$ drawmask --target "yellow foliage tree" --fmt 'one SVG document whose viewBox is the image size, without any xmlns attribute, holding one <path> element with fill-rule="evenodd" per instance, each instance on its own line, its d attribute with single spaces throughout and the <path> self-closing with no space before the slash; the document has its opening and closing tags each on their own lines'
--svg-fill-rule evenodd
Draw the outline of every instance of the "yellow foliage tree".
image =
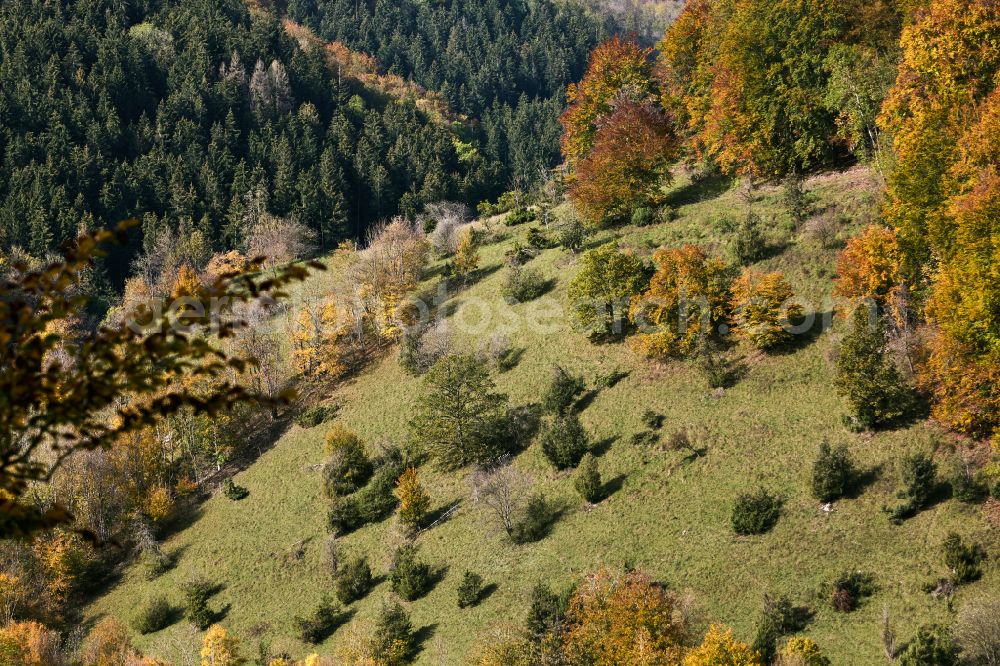
<svg viewBox="0 0 1000 666">
<path fill-rule="evenodd" d="M 782 666 L 829 666 L 830 661 L 822 655 L 818 645 L 810 639 L 803 637 L 792 637 L 787 643 L 780 653 L 779 662 Z"/>
<path fill-rule="evenodd" d="M 238 639 L 230 634 L 222 625 L 213 625 L 208 630 L 204 638 L 201 653 L 201 666 L 241 666 L 247 662 L 240 656 Z"/>
<path fill-rule="evenodd" d="M 63 663 L 60 654 L 60 638 L 58 632 L 49 629 L 40 623 L 30 621 L 10 624 L 0 630 L 0 643 L 9 641 L 18 645 L 21 659 L 17 666 L 58 666 Z"/>
<path fill-rule="evenodd" d="M 93 628 L 84 641 L 81 651 L 81 655 L 83 666 L 119 666 L 127 663 L 137 655 L 132 646 L 129 630 L 120 622 L 113 617 L 106 617 Z"/>
<path fill-rule="evenodd" d="M 462 278 L 466 278 L 478 268 L 479 262 L 478 244 L 474 230 L 470 228 L 464 232 L 455 253 L 452 264 L 455 273 Z"/>
<path fill-rule="evenodd" d="M 684 666 L 760 666 L 759 654 L 747 645 L 734 639 L 731 629 L 716 625 L 711 625 L 701 645 L 686 655 L 683 662 Z"/>
<path fill-rule="evenodd" d="M 676 597 L 655 583 L 642 572 L 630 572 L 619 576 L 602 571 L 588 577 L 569 600 L 564 636 L 565 652 L 571 664 L 584 659 L 593 666 L 627 666 L 680 664 L 688 628 L 682 618 Z"/>
<path fill-rule="evenodd" d="M 706 336 L 714 334 L 718 325 L 726 319 L 729 305 L 728 287 L 725 264 L 720 259 L 710 258 L 700 247 L 690 245 L 677 249 L 662 249 L 653 256 L 657 269 L 646 292 L 632 300 L 629 317 L 639 330 L 632 343 L 634 349 L 645 356 L 661 359 L 691 354 L 697 350 L 702 339 Z"/>
<path fill-rule="evenodd" d="M 400 502 L 399 515 L 402 522 L 409 527 L 415 529 L 419 528 L 425 519 L 430 507 L 430 497 L 420 483 L 416 468 L 410 467 L 401 475 L 397 481 L 395 493 Z"/>
<path fill-rule="evenodd" d="M 790 329 L 803 314 L 802 305 L 793 302 L 794 292 L 784 276 L 780 272 L 762 273 L 746 268 L 732 286 L 732 302 L 734 328 L 736 335 L 760 349 L 770 349 L 790 341 L 793 335 Z"/>
<path fill-rule="evenodd" d="M 161 523 L 169 519 L 173 513 L 174 508 L 174 504 L 170 489 L 164 485 L 160 484 L 154 486 L 147 491 L 143 509 L 143 513 L 155 524 Z"/>
</svg>

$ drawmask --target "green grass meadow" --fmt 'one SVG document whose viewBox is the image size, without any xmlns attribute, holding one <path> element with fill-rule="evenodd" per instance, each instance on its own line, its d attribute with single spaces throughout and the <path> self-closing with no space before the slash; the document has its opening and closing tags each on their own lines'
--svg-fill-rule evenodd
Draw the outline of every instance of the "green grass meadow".
<svg viewBox="0 0 1000 666">
<path fill-rule="evenodd" d="M 494 377 L 513 405 L 537 402 L 555 363 L 584 376 L 592 388 L 595 377 L 620 369 L 629 375 L 612 387 L 597 391 L 581 416 L 594 441 L 602 443 L 601 474 L 620 488 L 596 506 L 586 506 L 573 489 L 572 473 L 555 473 L 534 443 L 515 460 L 562 513 L 548 537 L 538 543 L 514 547 L 497 533 L 486 513 L 470 501 L 467 473 L 441 474 L 426 466 L 420 474 L 436 508 L 462 502 L 455 517 L 419 535 L 422 557 L 446 573 L 429 595 L 405 606 L 426 637 L 417 664 L 465 664 L 503 625 L 522 623 L 530 590 L 539 580 L 566 587 L 590 570 L 634 565 L 679 591 L 690 592 L 703 620 L 732 625 L 738 637 L 751 642 L 764 593 L 782 594 L 817 611 L 805 634 L 816 640 L 835 665 L 884 664 L 878 621 L 887 606 L 902 640 L 911 636 L 922 623 L 948 620 L 951 609 L 922 590 L 923 583 L 946 574 L 939 545 L 950 530 L 980 541 L 996 552 L 997 533 L 976 508 L 947 500 L 894 527 L 880 509 L 896 500 L 896 461 L 904 454 L 949 441 L 929 423 L 889 432 L 853 434 L 842 425 L 844 407 L 832 385 L 832 356 L 842 322 L 786 352 L 767 356 L 737 347 L 731 354 L 746 367 L 742 379 L 725 391 L 712 391 L 693 363 L 653 364 L 635 356 L 626 344 L 591 344 L 559 317 L 546 318 L 547 327 L 507 325 L 539 310 L 539 303 L 502 306 L 504 251 L 527 229 L 515 227 L 481 250 L 482 280 L 453 293 L 446 309 L 466 332 L 456 334 L 456 349 L 472 351 L 503 329 L 521 355 L 515 367 Z M 152 582 L 136 566 L 85 611 L 91 619 L 110 614 L 128 622 L 143 599 L 159 593 L 180 605 L 180 584 L 193 574 L 201 573 L 224 586 L 210 604 L 226 611 L 220 622 L 240 637 L 245 654 L 252 657 L 260 640 L 300 658 L 312 652 L 333 656 L 337 643 L 366 628 L 390 590 L 386 579 L 353 608 L 354 618 L 318 647 L 305 646 L 295 638 L 292 617 L 309 614 L 332 585 L 323 565 L 326 513 L 319 468 L 328 423 L 308 430 L 292 424 L 279 441 L 234 480 L 250 490 L 248 499 L 234 503 L 218 493 L 199 507 L 189 526 L 170 537 L 163 547 L 180 555 L 176 567 Z M 660 246 L 700 243 L 725 257 L 732 234 L 723 221 L 745 208 L 738 190 L 717 184 L 696 187 L 680 178 L 672 194 L 677 220 L 644 228 L 625 227 L 589 238 L 590 246 L 614 240 L 647 256 Z M 406 374 L 391 354 L 329 392 L 328 399 L 341 407 L 336 422 L 358 432 L 375 452 L 380 441 L 402 442 L 423 382 Z M 783 271 L 797 292 L 820 313 L 830 312 L 837 249 L 825 249 L 790 224 L 776 188 L 762 190 L 756 208 L 767 224 L 774 255 L 756 267 Z M 883 469 L 858 498 L 840 501 L 828 515 L 811 496 L 809 480 L 818 445 L 822 439 L 847 444 L 860 467 Z M 867 170 L 857 169 L 814 177 L 808 184 L 822 206 L 834 206 L 851 220 L 842 231 L 844 238 L 875 216 L 878 188 Z M 734 497 L 761 485 L 786 499 L 780 520 L 772 532 L 758 537 L 736 537 L 729 522 Z M 343 553 L 368 555 L 376 575 L 384 575 L 402 536 L 394 517 L 338 540 Z M 850 568 L 874 573 L 880 591 L 850 614 L 835 613 L 815 590 Z M 162 631 L 135 639 L 145 653 L 187 665 L 201 644 L 198 634 L 183 619 Z M 565 250 L 550 248 L 529 263 L 556 282 L 542 302 L 554 309 L 562 305 L 577 259 Z M 465 569 L 478 572 L 496 589 L 475 608 L 458 609 L 455 591 Z M 954 603 L 1000 593 L 997 567 L 990 561 L 981 581 L 960 588 Z M 692 460 L 664 446 L 667 436 L 685 427 L 707 454 Z M 649 408 L 665 416 L 659 444 L 634 444 L 631 435 L 645 430 L 640 417 Z M 335 269 L 297 291 L 297 298 L 335 288 Z M 944 443 L 937 454 L 943 471 L 948 454 Z M 483 322 L 484 302 L 495 315 Z M 431 291 L 439 277 L 423 285 Z"/>
</svg>

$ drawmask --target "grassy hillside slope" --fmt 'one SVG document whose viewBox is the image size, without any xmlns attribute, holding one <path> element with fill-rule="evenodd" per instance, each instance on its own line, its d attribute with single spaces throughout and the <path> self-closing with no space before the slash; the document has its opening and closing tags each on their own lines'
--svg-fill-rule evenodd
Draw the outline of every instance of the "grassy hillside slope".
<svg viewBox="0 0 1000 666">
<path fill-rule="evenodd" d="M 530 589 L 539 581 L 565 586 L 590 570 L 632 563 L 679 590 L 691 590 L 706 618 L 732 625 L 738 636 L 750 641 L 764 592 L 783 593 L 818 610 L 807 632 L 837 664 L 883 664 L 877 620 L 888 606 L 902 638 L 910 637 L 920 624 L 945 618 L 949 610 L 920 589 L 924 582 L 945 574 L 939 545 L 950 530 L 996 547 L 997 535 L 977 509 L 951 501 L 941 503 L 897 527 L 890 524 L 880 507 L 893 502 L 897 484 L 895 463 L 902 454 L 929 447 L 937 435 L 927 423 L 892 432 L 852 435 L 841 425 L 842 405 L 832 386 L 831 354 L 841 322 L 830 332 L 811 336 L 792 352 L 767 356 L 739 351 L 747 372 L 733 388 L 714 393 L 691 363 L 656 366 L 637 358 L 624 344 L 592 345 L 562 322 L 546 335 L 523 327 L 508 335 L 522 354 L 516 367 L 495 377 L 514 405 L 536 401 L 556 362 L 589 380 L 618 368 L 630 374 L 618 384 L 597 393 L 580 417 L 596 441 L 603 442 L 602 474 L 621 488 L 595 507 L 583 506 L 568 475 L 554 472 L 534 444 L 516 460 L 563 511 L 550 536 L 539 543 L 514 547 L 492 532 L 484 514 L 469 501 L 466 476 L 422 472 L 436 507 L 463 501 L 457 516 L 419 536 L 424 559 L 447 568 L 446 576 L 428 596 L 408 605 L 416 627 L 428 628 L 419 664 L 466 664 L 476 644 L 505 622 L 521 623 Z M 331 585 L 322 565 L 326 510 L 318 469 L 329 424 L 310 429 L 294 427 L 235 481 L 251 490 L 248 499 L 236 503 L 219 494 L 203 505 L 193 522 L 164 546 L 181 554 L 176 568 L 151 583 L 136 569 L 88 609 L 92 619 L 107 613 L 128 620 L 141 599 L 159 592 L 180 604 L 179 583 L 198 571 L 225 585 L 212 604 L 228 608 L 222 623 L 240 635 L 249 653 L 261 638 L 299 657 L 312 650 L 294 640 L 292 617 L 309 614 Z M 407 375 L 390 356 L 334 391 L 330 398 L 341 406 L 338 422 L 362 435 L 373 448 L 379 440 L 401 441 L 422 381 Z M 718 221 L 744 208 L 737 191 L 679 182 L 672 194 L 679 219 L 667 224 L 605 232 L 589 241 L 592 246 L 615 238 L 645 254 L 662 245 L 698 242 L 724 253 L 731 236 Z M 836 254 L 793 229 L 780 208 L 780 191 L 767 190 L 758 204 L 777 250 L 760 267 L 783 270 L 798 293 L 827 313 Z M 863 468 L 882 466 L 884 472 L 856 499 L 840 502 L 826 515 L 808 493 L 811 464 L 821 439 L 846 443 Z M 857 169 L 816 177 L 807 184 L 824 205 L 837 207 L 853 220 L 845 235 L 869 219 L 877 205 L 871 173 Z M 760 484 L 787 498 L 781 521 L 770 535 L 737 538 L 729 525 L 734 497 Z M 481 250 L 483 279 L 452 297 L 450 317 L 475 322 L 479 303 L 500 304 L 504 251 L 525 228 L 514 228 L 508 238 Z M 851 614 L 836 614 L 814 594 L 819 585 L 854 567 L 874 573 L 881 591 Z M 681 427 L 689 428 L 708 455 L 690 462 L 664 446 L 633 445 L 630 436 L 644 429 L 640 417 L 649 408 L 665 415 L 664 438 Z M 376 573 L 385 573 L 399 536 L 394 518 L 341 539 L 343 551 L 368 554 Z M 182 620 L 164 631 L 136 640 L 146 652 L 187 665 L 199 639 Z M 530 263 L 557 282 L 546 298 L 562 303 L 577 260 L 564 250 L 552 248 Z M 385 580 L 355 607 L 356 616 L 316 650 L 333 655 L 335 645 L 366 625 L 390 590 Z M 476 608 L 458 610 L 455 590 L 465 569 L 477 571 L 497 589 Z M 992 562 L 982 580 L 960 590 L 957 600 L 1000 593 L 1000 579 Z M 494 320 L 456 344 L 472 351 L 499 328 Z M 306 288 L 321 291 L 325 275 Z"/>
</svg>

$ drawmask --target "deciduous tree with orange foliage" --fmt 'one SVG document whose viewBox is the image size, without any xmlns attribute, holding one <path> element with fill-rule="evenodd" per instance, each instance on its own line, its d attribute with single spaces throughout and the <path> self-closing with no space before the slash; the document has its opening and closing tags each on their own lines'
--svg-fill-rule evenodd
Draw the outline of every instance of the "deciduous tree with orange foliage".
<svg viewBox="0 0 1000 666">
<path fill-rule="evenodd" d="M 882 305 L 886 305 L 892 300 L 894 293 L 902 288 L 903 280 L 901 269 L 902 253 L 899 246 L 896 232 L 892 229 L 881 225 L 869 225 L 857 236 L 849 240 L 846 247 L 838 257 L 837 276 L 835 283 L 835 294 L 851 299 L 872 299 Z"/>
<path fill-rule="evenodd" d="M 651 580 L 646 574 L 635 571 L 619 575 L 601 571 L 587 577 L 580 585 L 570 600 L 565 620 L 564 651 L 570 663 L 587 663 L 593 666 L 620 666 L 624 664 L 677 664 L 681 662 L 688 637 L 688 628 L 681 603 L 676 596 Z"/>
<path fill-rule="evenodd" d="M 650 100 L 654 93 L 649 58 L 653 50 L 640 48 L 634 41 L 615 37 L 598 46 L 591 54 L 585 75 L 579 83 L 569 85 L 567 89 L 568 107 L 560 119 L 564 129 L 562 140 L 562 151 L 569 164 L 573 165 L 590 151 L 593 146 L 599 119 L 612 112 L 615 100 L 624 97 L 638 102 Z"/>
<path fill-rule="evenodd" d="M 634 299 L 629 312 L 631 322 L 638 327 L 639 333 L 632 340 L 633 347 L 645 356 L 661 359 L 691 354 L 698 349 L 703 338 L 715 334 L 718 325 L 726 319 L 729 309 L 729 280 L 726 267 L 722 260 L 710 257 L 700 247 L 688 245 L 678 249 L 662 249 L 653 256 L 657 269 L 646 292 Z"/>
<path fill-rule="evenodd" d="M 577 163 L 569 194 L 588 223 L 595 225 L 624 222 L 636 206 L 659 206 L 665 195 L 663 187 L 670 179 L 670 167 L 678 157 L 678 142 L 674 133 L 671 119 L 648 102 L 636 102 L 626 98 L 616 102 L 612 112 L 595 122 L 597 128 L 592 149 Z"/>
</svg>

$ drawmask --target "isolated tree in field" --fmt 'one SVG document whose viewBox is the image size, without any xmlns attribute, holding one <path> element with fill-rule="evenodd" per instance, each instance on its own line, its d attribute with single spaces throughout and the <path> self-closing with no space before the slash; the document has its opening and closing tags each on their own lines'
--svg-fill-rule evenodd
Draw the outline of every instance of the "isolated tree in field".
<svg viewBox="0 0 1000 666">
<path fill-rule="evenodd" d="M 689 652 L 684 658 L 683 666 L 761 666 L 757 653 L 747 645 L 736 640 L 733 636 L 732 630 L 718 625 L 711 625 L 700 646 Z"/>
<path fill-rule="evenodd" d="M 530 494 L 531 482 L 529 477 L 512 466 L 508 461 L 500 466 L 476 470 L 470 478 L 473 501 L 485 507 L 509 537 L 513 536 L 517 519 Z"/>
<path fill-rule="evenodd" d="M 455 274 L 463 279 L 467 278 L 478 268 L 479 264 L 478 242 L 475 231 L 470 228 L 463 233 L 456 249 L 452 264 Z"/>
<path fill-rule="evenodd" d="M 861 427 L 870 428 L 893 422 L 907 413 L 912 403 L 912 395 L 894 361 L 886 352 L 887 341 L 885 317 L 874 308 L 858 306 L 851 316 L 849 332 L 842 343 L 839 351 L 835 384 L 840 394 L 847 399 L 852 415 Z"/>
<path fill-rule="evenodd" d="M 954 631 L 955 638 L 962 650 L 964 656 L 973 663 L 994 666 L 1000 665 L 1000 601 L 994 598 L 967 602 L 965 606 L 959 610 Z"/>
<path fill-rule="evenodd" d="M 634 663 L 681 663 L 688 632 L 677 597 L 637 570 L 616 576 L 605 570 L 591 575 L 578 588 L 570 600 L 565 618 L 564 651 L 572 664 L 578 658 L 596 666 L 615 666 Z"/>
<path fill-rule="evenodd" d="M 417 414 L 410 424 L 411 438 L 415 445 L 435 458 L 441 469 L 452 470 L 471 463 L 489 463 L 504 453 L 506 443 L 503 439 L 508 396 L 495 392 L 495 384 L 483 364 L 472 355 L 455 355 L 442 358 L 427 373 L 424 380 L 429 391 L 418 401 Z"/>
<path fill-rule="evenodd" d="M 413 660 L 418 648 L 417 637 L 413 629 L 409 614 L 396 602 L 384 603 L 378 615 L 369 648 L 372 661 L 362 663 L 369 663 L 387 666 L 401 666 Z"/>
<path fill-rule="evenodd" d="M 612 112 L 615 101 L 621 98 L 643 101 L 653 93 L 653 87 L 650 75 L 649 56 L 653 51 L 641 48 L 634 42 L 615 37 L 600 45 L 591 53 L 586 73 L 580 82 L 567 87 L 567 109 L 560 119 L 563 126 L 562 149 L 563 154 L 571 165 L 586 155 L 592 149 L 599 119 Z"/>
<path fill-rule="evenodd" d="M 560 366 L 554 366 L 549 384 L 541 398 L 541 406 L 549 413 L 558 415 L 570 412 L 577 399 L 586 387 L 585 381 L 582 377 L 571 374 Z"/>
<path fill-rule="evenodd" d="M 372 474 L 373 466 L 366 453 L 363 442 L 356 434 L 339 425 L 333 425 L 325 437 L 325 450 L 329 457 L 324 467 L 325 488 L 328 496 L 348 495 L 356 491 L 364 485 Z"/>
<path fill-rule="evenodd" d="M 574 487 L 583 499 L 588 502 L 593 503 L 600 501 L 602 494 L 602 482 L 597 459 L 592 453 L 586 453 L 580 463 L 574 481 Z"/>
<path fill-rule="evenodd" d="M 240 655 L 239 640 L 220 625 L 212 625 L 204 636 L 201 654 L 201 666 L 241 666 L 247 662 Z"/>
<path fill-rule="evenodd" d="M 641 260 L 630 253 L 621 251 L 616 245 L 610 244 L 584 254 L 580 261 L 581 269 L 569 284 L 568 293 L 571 308 L 577 323 L 591 338 L 598 338 L 612 335 L 619 336 L 623 333 L 623 323 L 631 298 L 642 291 L 647 283 L 645 266 Z"/>
<path fill-rule="evenodd" d="M 818 456 L 812 467 L 812 491 L 815 498 L 822 502 L 832 502 L 845 496 L 849 491 L 854 483 L 857 472 L 845 444 L 833 449 L 826 440 L 820 444 Z"/>
<path fill-rule="evenodd" d="M 733 282 L 731 302 L 735 334 L 759 349 L 771 349 L 791 341 L 793 337 L 792 328 L 804 314 L 801 305 L 793 301 L 795 294 L 784 276 L 779 272 L 763 273 L 745 269 L 738 279 Z"/>
<path fill-rule="evenodd" d="M 586 453 L 589 447 L 589 437 L 575 412 L 556 416 L 551 421 L 543 426 L 539 436 L 543 453 L 553 466 L 558 470 L 562 470 L 575 467 Z"/>
<path fill-rule="evenodd" d="M 657 269 L 644 293 L 632 301 L 629 317 L 639 331 L 631 343 L 638 352 L 648 357 L 661 359 L 692 354 L 700 347 L 702 340 L 715 335 L 719 324 L 725 321 L 729 307 L 728 278 L 724 263 L 718 259 L 710 257 L 700 247 L 688 245 L 681 248 L 660 250 L 653 256 Z"/>
<path fill-rule="evenodd" d="M 410 467 L 397 479 L 395 493 L 400 502 L 399 511 L 399 516 L 404 525 L 412 529 L 418 529 L 422 526 L 430 507 L 430 497 L 420 483 L 416 468 Z"/>
<path fill-rule="evenodd" d="M 594 226 L 621 223 L 629 219 L 634 209 L 640 207 L 655 207 L 662 203 L 664 196 L 664 185 L 670 181 L 670 166 L 677 160 L 678 144 L 670 120 L 650 103 L 640 103 L 624 100 L 616 103 L 614 111 L 599 121 L 592 149 L 577 162 L 569 194 L 587 223 Z"/>
<path fill-rule="evenodd" d="M 72 522 L 72 515 L 58 504 L 40 510 L 33 500 L 23 500 L 31 482 L 47 482 L 67 458 L 80 451 L 104 448 L 165 419 L 190 409 L 196 415 L 217 415 L 238 404 L 269 401 L 225 379 L 246 369 L 247 362 L 225 354 L 206 336 L 192 332 L 181 336 L 168 309 L 158 316 L 145 309 L 139 320 L 146 324 L 146 335 L 133 331 L 126 321 L 112 323 L 78 344 L 70 344 L 53 323 L 83 313 L 87 299 L 76 290 L 91 261 L 105 254 L 102 246 L 113 241 L 125 242 L 126 224 L 116 233 L 103 231 L 81 237 L 65 258 L 42 271 L 19 270 L 0 286 L 0 369 L 0 391 L 5 409 L 0 410 L 0 485 L 0 537 L 26 537 L 42 529 Z M 234 303 L 249 302 L 263 295 L 280 296 L 283 286 L 308 274 L 305 266 L 293 266 L 279 272 L 271 279 L 261 281 L 244 275 L 227 275 L 199 288 L 197 300 L 206 305 L 214 298 L 225 298 Z M 229 339 L 240 322 L 222 319 L 216 337 Z M 50 353 L 58 351 L 70 360 L 66 363 L 49 363 Z M 216 382 L 175 382 L 179 378 L 216 378 Z M 209 321 L 188 318 L 185 324 L 206 326 Z"/>
</svg>

